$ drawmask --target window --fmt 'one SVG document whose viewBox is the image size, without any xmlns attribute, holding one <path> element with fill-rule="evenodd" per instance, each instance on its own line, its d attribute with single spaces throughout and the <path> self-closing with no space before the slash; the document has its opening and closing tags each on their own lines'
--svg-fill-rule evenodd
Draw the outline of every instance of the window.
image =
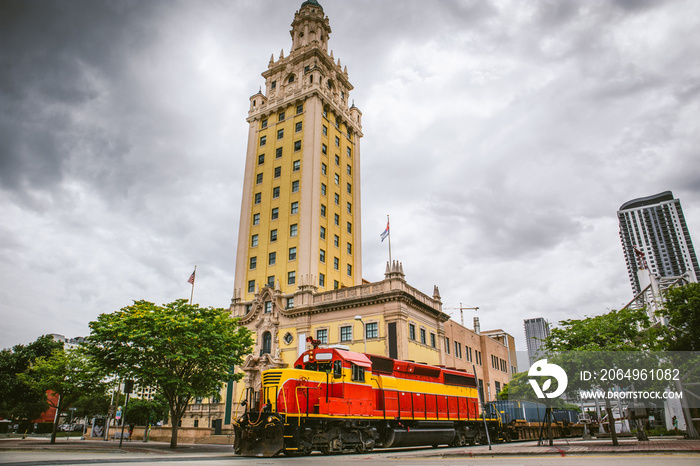
<svg viewBox="0 0 700 466">
<path fill-rule="evenodd" d="M 299 203 L 295 201 L 296 202 L 292 202 L 291 207 L 291 214 L 297 214 L 298 212 L 299 207 Z"/>
<path fill-rule="evenodd" d="M 351 243 L 347 243 L 347 254 L 351 255 L 352 253 L 352 245 Z"/>
<path fill-rule="evenodd" d="M 327 188 L 325 184 L 323 182 L 321 185 L 321 194 L 324 196 L 326 196 L 327 190 Z"/>
<path fill-rule="evenodd" d="M 431 347 L 435 348 L 436 346 L 436 336 L 435 334 L 431 332 L 430 335 L 430 337 Z"/>
<path fill-rule="evenodd" d="M 265 146 L 266 144 L 266 136 L 261 136 L 260 139 L 260 144 L 258 145 L 262 146 Z"/>
<path fill-rule="evenodd" d="M 271 334 L 269 331 L 265 331 L 267 332 L 264 332 L 262 337 L 261 354 L 271 354 L 272 338 Z"/>
<path fill-rule="evenodd" d="M 335 247 L 339 247 L 339 237 L 338 235 L 334 235 L 334 245 Z"/>
<path fill-rule="evenodd" d="M 347 174 L 350 175 L 352 174 L 352 170 L 350 165 L 348 163 L 347 168 Z"/>
<path fill-rule="evenodd" d="M 281 158 L 282 157 L 282 153 L 283 149 L 280 147 L 281 148 L 277 148 L 276 151 L 275 157 L 277 158 Z"/>
<path fill-rule="evenodd" d="M 321 167 L 321 171 L 322 175 L 326 175 L 327 173 L 327 165 L 324 163 L 322 163 Z"/>
<path fill-rule="evenodd" d="M 323 136 L 327 136 L 327 126 L 323 125 L 322 128 L 322 132 Z"/>
<path fill-rule="evenodd" d="M 271 313 L 272 311 L 272 302 L 270 301 L 266 301 L 264 304 L 264 312 L 267 313 Z"/>
<path fill-rule="evenodd" d="M 298 192 L 299 190 L 299 180 L 296 180 L 292 182 L 292 192 Z"/>
<path fill-rule="evenodd" d="M 339 195 L 340 194 L 336 193 L 334 195 L 334 200 L 336 205 L 339 205 Z"/>
<path fill-rule="evenodd" d="M 288 83 L 290 83 L 294 82 L 295 77 L 292 73 L 292 75 L 290 75 L 288 79 Z"/>
<path fill-rule="evenodd" d="M 352 276 L 352 265 L 348 264 L 347 267 L 347 274 L 348 276 Z"/>
<path fill-rule="evenodd" d="M 276 81 L 272 81 L 271 84 L 271 90 L 277 89 L 276 88 Z"/>
<path fill-rule="evenodd" d="M 253 225 L 258 225 L 260 220 L 260 215 L 261 214 L 257 213 L 253 215 Z"/>
<path fill-rule="evenodd" d="M 276 261 L 276 252 L 270 252 L 268 256 L 268 265 L 275 265 Z"/>
<path fill-rule="evenodd" d="M 257 247 L 258 243 L 258 235 L 256 234 L 251 236 L 251 247 Z"/>
<path fill-rule="evenodd" d="M 352 193 L 352 188 L 350 183 L 347 183 L 347 193 L 350 194 Z"/>
<path fill-rule="evenodd" d="M 289 260 L 292 261 L 296 260 L 296 257 L 297 251 L 296 247 L 293 247 L 289 248 Z"/>
<path fill-rule="evenodd" d="M 365 325 L 366 331 L 366 338 L 370 339 L 371 338 L 378 338 L 378 323 L 374 322 L 375 323 L 368 323 Z"/>
<path fill-rule="evenodd" d="M 325 275 L 321 273 L 319 275 L 319 286 L 324 287 L 325 285 Z"/>
<path fill-rule="evenodd" d="M 276 220 L 278 218 L 279 214 L 279 208 L 273 208 L 271 214 L 271 218 L 272 220 Z"/>
<path fill-rule="evenodd" d="M 274 275 L 267 277 L 267 286 L 272 287 L 274 287 L 275 277 Z"/>
<path fill-rule="evenodd" d="M 275 242 L 277 239 L 277 230 L 275 229 L 270 231 L 270 242 Z"/>
<path fill-rule="evenodd" d="M 300 169 L 300 160 L 297 160 L 293 162 L 293 170 L 291 171 L 299 171 Z"/>
<path fill-rule="evenodd" d="M 352 233 L 352 226 L 351 222 L 347 222 L 347 231 L 348 233 Z"/>
<path fill-rule="evenodd" d="M 323 345 L 328 343 L 328 330 L 326 329 L 317 329 L 316 334 L 316 339 L 320 341 Z"/>
<path fill-rule="evenodd" d="M 326 237 L 326 231 L 325 227 L 321 226 L 320 229 L 320 237 L 321 239 L 325 239 Z"/>
<path fill-rule="evenodd" d="M 275 167 L 274 170 L 274 178 L 279 178 L 281 175 L 281 167 Z"/>
<path fill-rule="evenodd" d="M 250 263 L 249 268 L 252 270 L 256 269 L 257 262 L 257 258 L 258 257 L 254 256 L 250 258 Z"/>
<path fill-rule="evenodd" d="M 260 204 L 261 202 L 261 193 L 255 193 L 254 198 L 254 203 L 256 204 Z"/>
<path fill-rule="evenodd" d="M 301 141 L 299 140 L 294 142 L 294 151 L 298 151 L 301 150 Z"/>
<path fill-rule="evenodd" d="M 339 147 L 340 145 L 340 141 L 339 137 L 336 136 L 335 139 L 335 143 L 336 147 Z"/>
<path fill-rule="evenodd" d="M 320 262 L 325 263 L 325 250 L 321 249 L 320 252 Z"/>
<path fill-rule="evenodd" d="M 298 228 L 297 224 L 293 224 L 291 225 L 290 226 L 290 237 L 295 237 L 297 236 Z"/>
<path fill-rule="evenodd" d="M 277 139 L 283 139 L 284 135 L 284 129 L 279 129 L 277 132 Z"/>
<path fill-rule="evenodd" d="M 421 328 L 419 332 L 420 336 L 420 341 L 422 344 L 426 344 L 426 330 L 422 328 Z"/>
<path fill-rule="evenodd" d="M 347 156 L 350 157 L 351 157 L 351 149 L 349 146 L 347 149 Z"/>
<path fill-rule="evenodd" d="M 338 214 L 334 214 L 334 223 L 335 225 L 339 225 L 339 216 Z"/>
<path fill-rule="evenodd" d="M 288 272 L 288 285 L 292 285 L 295 284 L 295 271 L 292 271 Z"/>
<path fill-rule="evenodd" d="M 336 166 L 339 166 L 340 162 L 339 156 L 337 155 L 335 155 L 335 162 Z"/>
<path fill-rule="evenodd" d="M 338 185 L 339 185 L 340 177 L 339 179 L 339 174 L 335 173 L 337 174 L 334 174 L 335 184 Z"/>
<path fill-rule="evenodd" d="M 347 211 L 350 215 L 352 212 L 352 206 L 350 202 L 348 202 L 347 205 Z"/>
<path fill-rule="evenodd" d="M 334 269 L 337 270 L 339 269 L 339 258 L 335 257 L 334 258 Z"/>
<path fill-rule="evenodd" d="M 340 328 L 340 340 L 341 342 L 345 342 L 352 341 L 352 326 L 344 326 Z"/>
<path fill-rule="evenodd" d="M 409 323 L 409 339 L 414 340 L 416 339 L 415 330 L 415 325 Z"/>
<path fill-rule="evenodd" d="M 326 206 L 322 204 L 321 207 L 321 215 L 322 217 L 326 217 Z"/>
<path fill-rule="evenodd" d="M 461 358 L 461 344 L 456 341 L 454 341 L 454 349 L 455 357 L 460 358 Z"/>
<path fill-rule="evenodd" d="M 294 307 L 294 297 L 289 297 L 291 298 L 287 298 L 287 302 L 286 309 L 290 309 Z M 288 331 L 285 335 L 284 339 L 287 344 L 291 343 L 292 339 L 291 340 L 291 335 Z"/>
<path fill-rule="evenodd" d="M 273 193 L 272 197 L 275 198 L 279 198 L 280 194 L 280 187 L 274 187 L 273 189 Z"/>
<path fill-rule="evenodd" d="M 357 365 L 353 363 L 351 363 L 352 374 L 351 379 L 353 381 L 364 382 L 365 380 L 365 368 Z"/>
<path fill-rule="evenodd" d="M 450 342 L 449 338 L 446 337 L 445 340 L 445 352 L 448 354 L 450 354 Z"/>
<path fill-rule="evenodd" d="M 256 175 L 256 184 L 261 184 L 263 180 L 263 174 L 261 173 Z"/>
<path fill-rule="evenodd" d="M 282 111 L 279 113 L 278 120 L 279 121 L 284 121 L 285 117 L 285 113 L 286 112 Z"/>
<path fill-rule="evenodd" d="M 339 289 L 339 282 L 336 280 L 334 280 L 334 287 L 332 288 L 336 289 Z"/>
<path fill-rule="evenodd" d="M 303 113 L 303 104 L 298 104 L 296 108 L 296 114 L 298 115 L 302 113 Z"/>
<path fill-rule="evenodd" d="M 263 129 L 267 128 L 268 121 L 267 119 L 263 119 L 261 122 L 261 128 Z"/>
<path fill-rule="evenodd" d="M 248 293 L 253 293 L 255 290 L 255 281 L 253 280 L 249 280 L 248 283 Z"/>
<path fill-rule="evenodd" d="M 326 155 L 327 153 L 327 148 L 326 144 L 322 144 L 322 154 Z"/>
</svg>

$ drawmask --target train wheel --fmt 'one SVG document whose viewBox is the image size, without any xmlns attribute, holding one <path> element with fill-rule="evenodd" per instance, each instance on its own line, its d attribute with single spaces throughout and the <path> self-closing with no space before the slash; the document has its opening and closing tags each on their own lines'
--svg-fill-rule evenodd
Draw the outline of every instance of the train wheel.
<svg viewBox="0 0 700 466">
<path fill-rule="evenodd" d="M 472 437 L 468 437 L 468 442 L 470 446 L 475 446 L 477 442 L 476 436 L 470 436 Z"/>
</svg>

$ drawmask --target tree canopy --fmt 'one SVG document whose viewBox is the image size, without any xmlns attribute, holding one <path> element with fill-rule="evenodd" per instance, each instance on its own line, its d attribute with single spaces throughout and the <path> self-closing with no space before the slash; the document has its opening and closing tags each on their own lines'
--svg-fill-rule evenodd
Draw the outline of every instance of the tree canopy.
<svg viewBox="0 0 700 466">
<path fill-rule="evenodd" d="M 686 285 L 669 289 L 666 293 L 664 307 L 659 313 L 668 317 L 668 330 L 664 336 L 663 343 L 667 351 L 700 351 L 700 283 L 691 283 Z"/>
<path fill-rule="evenodd" d="M 50 356 L 52 352 L 63 347 L 62 343 L 56 341 L 49 335 L 39 337 L 36 341 L 26 345 L 17 345 L 10 349 L 4 349 L 0 351 L 0 417 L 15 420 L 27 420 L 32 421 L 40 417 L 49 407 L 45 390 L 32 386 L 28 386 L 19 379 L 18 374 L 25 372 L 37 358 Z"/>
<path fill-rule="evenodd" d="M 221 308 L 200 308 L 198 304 L 190 305 L 184 298 L 161 306 L 142 300 L 113 313 L 101 314 L 96 321 L 90 322 L 91 333 L 86 342 L 86 349 L 99 363 L 105 372 L 124 378 L 134 379 L 141 385 L 152 385 L 168 402 L 172 427 L 171 448 L 177 447 L 177 426 L 190 400 L 198 396 L 211 396 L 220 390 L 225 381 L 239 378 L 238 374 L 233 374 L 233 366 L 242 364 L 244 356 L 250 353 L 253 342 L 250 331 L 231 318 L 228 310 Z"/>
</svg>

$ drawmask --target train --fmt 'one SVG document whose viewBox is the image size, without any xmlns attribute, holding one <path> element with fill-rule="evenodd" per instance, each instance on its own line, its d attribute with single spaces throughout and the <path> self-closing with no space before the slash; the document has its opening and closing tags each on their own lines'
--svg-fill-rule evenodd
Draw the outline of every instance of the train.
<svg viewBox="0 0 700 466">
<path fill-rule="evenodd" d="M 503 440 L 500 417 L 482 417 L 475 375 L 468 372 L 389 358 L 384 356 L 354 352 L 342 347 L 322 347 L 317 340 L 309 339 L 313 348 L 301 354 L 292 368 L 263 370 L 261 389 L 246 388 L 241 403 L 246 411 L 234 420 L 234 452 L 240 456 L 269 457 L 279 455 L 302 456 L 317 450 L 327 455 L 347 452 L 369 452 L 376 447 L 441 446 L 462 446 Z"/>
</svg>

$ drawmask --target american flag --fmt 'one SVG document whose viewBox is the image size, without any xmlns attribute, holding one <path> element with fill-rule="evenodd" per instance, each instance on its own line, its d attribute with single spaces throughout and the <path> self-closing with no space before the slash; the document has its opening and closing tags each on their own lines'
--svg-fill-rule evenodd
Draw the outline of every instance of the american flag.
<svg viewBox="0 0 700 466">
<path fill-rule="evenodd" d="M 193 285 L 195 280 L 195 275 L 196 269 L 195 269 L 187 281 L 189 283 Z"/>
</svg>

